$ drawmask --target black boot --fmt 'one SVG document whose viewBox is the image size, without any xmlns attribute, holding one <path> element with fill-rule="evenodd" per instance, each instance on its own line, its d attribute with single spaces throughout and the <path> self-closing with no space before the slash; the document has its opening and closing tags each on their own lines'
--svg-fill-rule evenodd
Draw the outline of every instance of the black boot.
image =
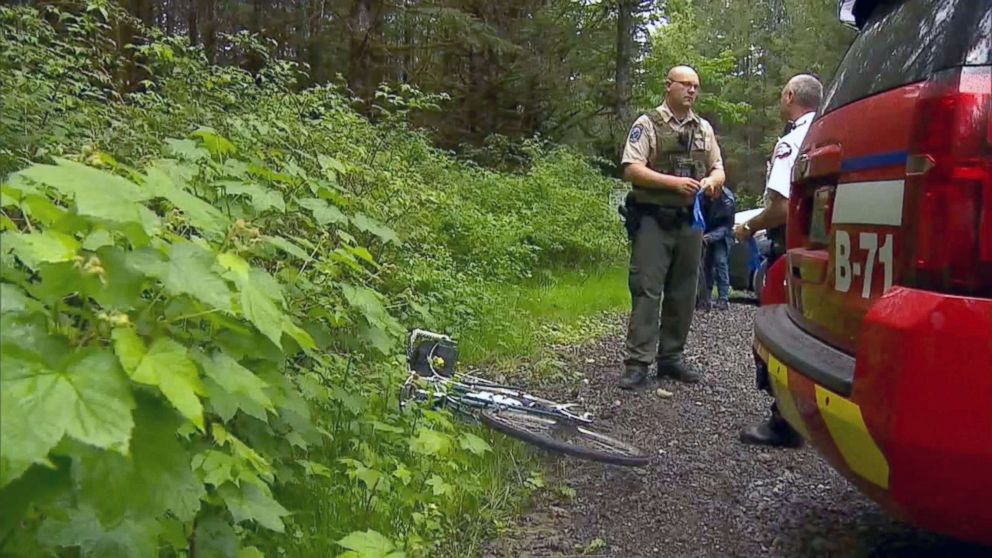
<svg viewBox="0 0 992 558">
<path fill-rule="evenodd" d="M 643 384 L 647 375 L 647 366 L 640 363 L 627 363 L 619 383 L 619 387 L 623 389 L 633 389 Z"/>
<path fill-rule="evenodd" d="M 698 383 L 701 379 L 701 374 L 679 361 L 676 362 L 658 363 L 658 378 L 669 377 L 685 383 Z"/>
<path fill-rule="evenodd" d="M 775 447 L 796 448 L 802 446 L 803 440 L 800 434 L 794 429 L 777 413 L 773 412 L 772 416 L 766 421 L 748 428 L 741 432 L 740 437 L 741 441 L 747 444 L 762 445 Z"/>
</svg>

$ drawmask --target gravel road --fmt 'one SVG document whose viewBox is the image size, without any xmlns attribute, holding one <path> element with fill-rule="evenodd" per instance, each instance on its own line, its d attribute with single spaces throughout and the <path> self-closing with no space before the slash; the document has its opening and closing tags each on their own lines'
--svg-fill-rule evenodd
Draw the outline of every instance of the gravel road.
<svg viewBox="0 0 992 558">
<path fill-rule="evenodd" d="M 845 557 L 992 556 L 992 550 L 973 547 L 928 534 L 891 520 L 808 447 L 798 450 L 761 449 L 737 442 L 739 429 L 763 418 L 770 400 L 755 390 L 750 345 L 754 306 L 735 303 L 729 312 L 699 313 L 694 321 L 687 358 L 708 372 L 700 384 L 684 385 L 664 380 L 634 394 L 617 389 L 624 323 L 618 318 L 614 335 L 561 355 L 584 376 L 576 385 L 551 387 L 543 391 L 556 397 L 580 400 L 604 425 L 656 456 L 648 467 L 637 469 L 607 466 L 569 458 L 548 458 L 553 474 L 545 494 L 519 523 L 486 549 L 485 557 L 564 556 L 644 557 L 663 556 L 832 556 Z M 670 397 L 659 396 L 658 386 L 672 393 Z"/>
</svg>

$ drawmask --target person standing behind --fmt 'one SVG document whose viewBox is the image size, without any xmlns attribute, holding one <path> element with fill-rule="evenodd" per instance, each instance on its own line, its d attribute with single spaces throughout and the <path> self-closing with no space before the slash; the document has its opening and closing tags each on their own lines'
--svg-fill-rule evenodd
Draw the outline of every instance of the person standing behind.
<svg viewBox="0 0 992 558">
<path fill-rule="evenodd" d="M 665 101 L 659 107 L 639 117 L 631 128 L 622 157 L 623 178 L 634 185 L 625 202 L 627 228 L 632 244 L 628 284 L 633 302 L 626 342 L 626 354 L 620 387 L 631 390 L 644 382 L 651 364 L 657 359 L 659 376 L 668 376 L 684 382 L 698 382 L 701 375 L 687 366 L 682 357 L 693 314 L 702 246 L 702 231 L 693 227 L 693 204 L 700 189 L 712 196 L 720 195 L 725 180 L 722 157 L 711 125 L 692 111 L 700 89 L 698 74 L 688 66 L 676 66 L 667 76 Z"/>
<path fill-rule="evenodd" d="M 731 189 L 724 188 L 720 197 L 704 200 L 704 213 L 706 221 L 706 227 L 703 239 L 704 251 L 703 262 L 706 291 L 703 303 L 708 309 L 714 285 L 716 284 L 718 297 L 713 308 L 719 311 L 728 310 L 730 285 L 729 268 L 729 251 L 733 240 L 732 231 L 736 210 L 736 197 Z"/>
<path fill-rule="evenodd" d="M 822 83 L 812 75 L 800 74 L 789 80 L 780 97 L 780 116 L 788 123 L 785 134 L 776 144 L 771 167 L 766 182 L 765 200 L 766 206 L 762 212 L 747 222 L 735 227 L 735 235 L 741 242 L 751 237 L 756 230 L 766 229 L 772 244 L 771 253 L 767 264 L 769 268 L 785 251 L 785 227 L 788 214 L 788 200 L 790 193 L 792 170 L 810 125 L 814 119 L 822 97 Z M 773 402 L 769 419 L 762 423 L 748 428 L 741 433 L 740 438 L 744 443 L 790 447 L 799 447 L 802 443 L 802 438 L 779 413 L 777 404 Z M 757 387 L 771 394 L 767 366 L 756 356 Z"/>
</svg>

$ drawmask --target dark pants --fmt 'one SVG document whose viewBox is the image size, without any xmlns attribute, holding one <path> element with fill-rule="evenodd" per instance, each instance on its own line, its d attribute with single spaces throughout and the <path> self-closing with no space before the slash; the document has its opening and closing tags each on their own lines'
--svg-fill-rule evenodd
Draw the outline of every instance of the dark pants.
<svg viewBox="0 0 992 558">
<path fill-rule="evenodd" d="M 707 297 L 711 297 L 714 284 L 716 284 L 718 293 L 718 299 L 724 301 L 729 300 L 730 281 L 729 274 L 729 246 L 727 240 L 720 240 L 710 244 L 706 247 L 706 251 L 704 263 L 706 292 Z"/>
<path fill-rule="evenodd" d="M 662 363 L 680 362 L 692 320 L 698 280 L 702 233 L 687 222 L 663 229 L 653 217 L 645 216 L 633 236 L 629 275 L 629 286 L 632 302 L 632 307 L 626 343 L 626 362 L 649 365 L 656 359 Z"/>
<path fill-rule="evenodd" d="M 768 422 L 771 427 L 782 431 L 793 431 L 792 427 L 788 423 L 780 414 L 771 386 L 767 364 L 760 357 L 756 351 L 753 353 L 756 369 L 756 387 L 773 397 L 772 403 L 770 408 L 771 414 Z M 777 250 L 773 250 L 768 259 L 766 275 L 780 255 Z"/>
</svg>

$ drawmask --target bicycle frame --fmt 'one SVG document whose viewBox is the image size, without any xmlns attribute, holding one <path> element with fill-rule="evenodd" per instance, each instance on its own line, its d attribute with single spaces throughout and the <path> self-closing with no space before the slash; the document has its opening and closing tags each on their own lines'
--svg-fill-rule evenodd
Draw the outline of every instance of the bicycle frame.
<svg viewBox="0 0 992 558">
<path fill-rule="evenodd" d="M 481 378 L 460 374 L 453 378 L 447 378 L 434 372 L 433 376 L 425 378 L 413 371 L 404 383 L 403 390 L 405 392 L 418 382 L 428 383 L 431 390 L 418 388 L 411 395 L 421 399 L 434 399 L 457 406 L 464 405 L 475 408 L 489 408 L 493 407 L 517 409 L 531 413 L 552 416 L 559 416 L 578 423 L 590 424 L 594 421 L 590 413 L 577 414 L 570 411 L 577 404 L 562 404 L 536 397 L 517 389 L 497 384 Z"/>
</svg>

